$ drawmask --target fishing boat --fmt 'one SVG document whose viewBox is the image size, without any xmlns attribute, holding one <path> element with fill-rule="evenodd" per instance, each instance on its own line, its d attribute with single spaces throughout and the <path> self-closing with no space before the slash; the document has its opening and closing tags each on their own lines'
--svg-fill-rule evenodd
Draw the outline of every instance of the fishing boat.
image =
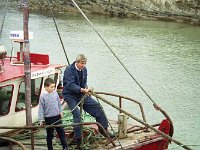
<svg viewBox="0 0 200 150">
<path fill-rule="evenodd" d="M 49 58 L 49 54 L 42 54 L 30 53 L 30 79 L 28 79 L 31 83 L 29 88 L 25 83 L 27 82 L 26 70 L 25 66 L 26 62 L 25 54 L 23 50 L 26 45 L 25 32 L 12 32 L 10 35 L 16 43 L 20 43 L 20 49 L 16 56 L 8 56 L 4 46 L 0 46 L 0 58 L 1 62 L 0 67 L 0 123 L 1 121 L 0 130 L 0 139 L 7 140 L 11 143 L 16 143 L 11 146 L 17 147 L 18 146 L 24 149 L 46 149 L 45 140 L 45 136 L 43 139 L 43 144 L 41 138 L 33 138 L 40 134 L 44 135 L 44 129 L 46 126 L 41 127 L 33 125 L 27 125 L 27 117 L 26 92 L 30 90 L 30 97 L 31 101 L 30 105 L 31 111 L 31 123 L 37 122 L 39 96 L 44 90 L 44 80 L 49 77 L 53 78 L 56 84 L 57 90 L 63 90 L 60 86 L 61 69 L 67 65 L 63 64 L 51 64 Z M 97 92 L 92 90 L 91 94 L 99 100 L 110 106 L 117 111 L 113 111 L 112 116 L 117 119 L 112 119 L 108 118 L 110 126 L 109 130 L 115 134 L 115 138 L 112 138 L 108 135 L 105 139 L 99 132 L 99 128 L 103 127 L 92 119 L 86 120 L 80 123 L 82 127 L 83 139 L 81 143 L 82 149 L 95 149 L 104 150 L 102 149 L 116 150 L 120 149 L 125 150 L 167 150 L 169 143 L 173 142 L 186 149 L 191 149 L 178 141 L 172 138 L 174 129 L 173 123 L 168 114 L 155 103 L 154 104 L 154 108 L 164 115 L 163 120 L 158 120 L 158 123 L 152 125 L 148 124 L 142 103 L 132 98 L 116 94 L 117 93 Z M 73 124 L 72 119 L 66 119 L 67 117 L 64 117 L 62 126 L 65 127 L 66 135 L 68 141 L 73 141 L 73 132 L 70 127 L 78 124 Z M 138 113 L 141 118 L 136 117 L 125 109 L 124 109 L 123 103 L 129 102 L 138 106 Z M 30 130 L 32 134 L 27 134 L 31 140 L 31 145 L 27 140 L 27 136 L 18 140 L 14 137 L 22 132 L 18 132 L 12 135 L 14 129 L 26 130 Z M 111 103 L 109 99 L 115 99 L 118 101 L 118 105 Z M 65 111 L 65 115 L 69 118 L 70 111 L 66 107 Z M 83 118 L 89 114 L 83 113 L 82 112 Z M 133 123 L 133 120 L 138 123 Z M 55 127 L 54 125 L 49 127 Z M 73 147 L 73 145 L 69 147 Z"/>
</svg>

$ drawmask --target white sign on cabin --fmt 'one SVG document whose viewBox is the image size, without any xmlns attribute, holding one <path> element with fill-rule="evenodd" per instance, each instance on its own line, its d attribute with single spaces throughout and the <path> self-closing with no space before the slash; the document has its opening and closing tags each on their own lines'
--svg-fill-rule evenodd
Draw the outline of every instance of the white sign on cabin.
<svg viewBox="0 0 200 150">
<path fill-rule="evenodd" d="M 48 68 L 48 69 L 36 71 L 31 73 L 31 79 L 35 79 L 41 77 L 48 76 L 55 73 L 55 68 Z"/>
<path fill-rule="evenodd" d="M 15 40 L 24 40 L 24 32 L 22 31 L 10 31 L 10 39 Z M 29 39 L 33 39 L 33 32 L 30 32 L 29 30 Z"/>
</svg>

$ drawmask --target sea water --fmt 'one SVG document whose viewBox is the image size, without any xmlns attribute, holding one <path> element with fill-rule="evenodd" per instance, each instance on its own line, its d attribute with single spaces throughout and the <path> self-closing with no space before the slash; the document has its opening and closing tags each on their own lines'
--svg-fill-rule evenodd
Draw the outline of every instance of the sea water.
<svg viewBox="0 0 200 150">
<path fill-rule="evenodd" d="M 134 98 L 143 104 L 148 124 L 158 123 L 165 117 L 153 108 L 152 104 L 155 103 L 168 113 L 174 124 L 174 133 L 173 138 L 190 147 L 195 150 L 200 150 L 200 99 L 200 39 L 200 27 L 178 23 L 143 20 L 126 19 L 96 15 L 88 15 L 88 17 L 96 29 L 109 46 L 109 50 L 105 44 L 88 23 L 80 14 L 73 15 L 61 12 L 55 15 L 56 23 L 70 63 L 74 61 L 77 54 L 82 53 L 86 55 L 88 59 L 87 65 L 88 69 L 88 83 L 89 87 L 93 87 L 95 91 L 101 91 L 119 94 Z M 30 51 L 36 53 L 42 53 L 49 54 L 52 63 L 59 63 L 68 64 L 52 18 L 48 12 L 31 12 L 29 20 L 29 30 L 33 32 L 35 38 L 30 40 Z M 4 24 L 0 42 L 6 46 L 9 56 L 13 48 L 15 53 L 19 49 L 19 45 L 12 42 L 9 38 L 9 31 L 23 30 L 23 17 L 22 12 L 16 9 L 9 7 Z M 132 112 L 139 116 L 136 111 L 139 107 L 125 102 L 123 104 L 127 111 Z M 169 146 L 169 150 L 178 150 L 184 149 L 173 143 Z M 112 112 L 109 107 L 105 106 L 106 114 L 112 117 Z M 3 19 L 3 7 L 1 7 L 0 24 Z M 138 85 L 139 84 L 151 98 L 151 101 Z M 127 73 L 121 64 L 123 64 L 132 76 Z M 122 62 L 120 64 L 116 57 Z M 113 103 L 118 104 L 115 100 Z M 136 85 L 135 79 L 138 83 Z"/>
</svg>

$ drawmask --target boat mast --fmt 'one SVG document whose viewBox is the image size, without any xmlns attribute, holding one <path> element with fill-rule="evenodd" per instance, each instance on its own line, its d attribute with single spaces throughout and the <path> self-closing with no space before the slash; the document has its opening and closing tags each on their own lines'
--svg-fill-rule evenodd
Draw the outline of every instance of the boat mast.
<svg viewBox="0 0 200 150">
<path fill-rule="evenodd" d="M 29 43 L 28 26 L 29 13 L 28 6 L 28 0 L 22 0 L 23 14 L 23 21 L 24 39 L 24 65 L 25 83 L 25 96 L 26 114 L 26 125 L 28 126 L 32 126 L 32 122 L 31 105 L 31 74 L 30 57 Z"/>
</svg>

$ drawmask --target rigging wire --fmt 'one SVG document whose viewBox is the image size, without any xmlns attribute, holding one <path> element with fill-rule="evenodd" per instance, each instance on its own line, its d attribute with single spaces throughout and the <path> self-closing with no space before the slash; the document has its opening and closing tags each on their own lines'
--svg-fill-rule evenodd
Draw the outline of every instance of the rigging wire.
<svg viewBox="0 0 200 150">
<path fill-rule="evenodd" d="M 96 29 L 89 19 L 87 17 L 76 3 L 74 0 L 71 0 L 77 8 L 79 10 L 83 16 L 92 27 L 97 34 L 108 48 L 110 51 L 122 66 L 131 77 L 137 84 L 142 90 L 146 95 L 152 102 L 153 103 L 156 105 L 157 105 L 151 97 L 141 85 L 133 76 L 122 62 L 117 56 L 108 44 Z"/>
<path fill-rule="evenodd" d="M 124 110 L 118 106 L 114 104 L 108 100 L 107 100 L 104 98 L 100 96 L 96 93 L 93 91 L 91 91 L 91 95 L 92 95 L 101 100 L 107 104 L 108 104 L 114 108 L 122 112 L 131 118 L 144 125 L 149 128 L 155 132 L 159 134 L 163 137 L 168 139 L 168 140 L 172 141 L 176 144 L 183 148 L 188 150 L 192 150 L 192 149 L 178 141 L 173 138 L 167 134 L 166 134 L 163 132 L 157 129 L 145 122 L 136 117 L 128 112 Z"/>
<path fill-rule="evenodd" d="M 114 129 L 111 124 L 107 117 L 102 105 L 101 104 L 98 98 L 96 96 L 96 98 L 99 103 L 101 108 L 107 119 L 112 131 L 114 132 L 114 130 Z M 118 142 L 120 147 L 121 147 L 122 150 L 124 150 L 124 149 L 119 139 L 115 133 L 114 133 L 116 140 L 117 138 L 117 142 Z"/>
<path fill-rule="evenodd" d="M 8 1 L 9 0 L 4 0 L 6 1 L 6 5 L 4 11 L 3 20 L 1 26 L 0 35 L 0 39 L 1 41 L 1 37 L 3 29 L 5 18 L 7 13 Z"/>
<path fill-rule="evenodd" d="M 187 146 L 196 147 L 200 147 L 200 145 L 195 144 L 197 145 L 192 144 L 194 145 L 185 145 Z M 168 148 L 168 150 L 171 150 L 179 148 L 176 146 L 177 147 Z"/>
<path fill-rule="evenodd" d="M 108 44 L 96 29 L 94 26 L 84 13 L 77 4 L 74 0 L 71 0 L 75 6 L 81 13 L 83 16 L 91 26 L 96 33 L 101 39 L 110 51 L 122 66 L 125 70 L 136 83 L 141 89 L 145 94 L 151 101 L 154 105 L 154 106 L 157 110 L 161 110 L 160 111 L 163 115 L 164 110 L 163 110 L 159 107 L 158 106 L 151 97 L 141 85 L 133 76 L 122 62 L 117 56 Z M 186 149 L 190 149 L 189 147 L 185 146 L 180 146 Z M 168 117 L 167 117 L 169 120 L 172 125 L 172 122 L 170 118 Z M 164 113 L 164 117 L 166 114 L 167 113 Z M 173 125 L 172 126 L 173 128 Z"/>
<path fill-rule="evenodd" d="M 61 37 L 60 33 L 58 29 L 57 23 L 56 23 L 54 15 L 52 9 L 50 5 L 50 1 L 48 0 L 47 0 L 49 9 L 51 13 L 53 21 L 54 21 L 54 24 L 56 28 L 57 33 L 59 37 L 59 39 L 61 43 L 65 56 L 67 60 L 68 65 L 70 65 L 70 64 L 66 51 Z"/>
</svg>

